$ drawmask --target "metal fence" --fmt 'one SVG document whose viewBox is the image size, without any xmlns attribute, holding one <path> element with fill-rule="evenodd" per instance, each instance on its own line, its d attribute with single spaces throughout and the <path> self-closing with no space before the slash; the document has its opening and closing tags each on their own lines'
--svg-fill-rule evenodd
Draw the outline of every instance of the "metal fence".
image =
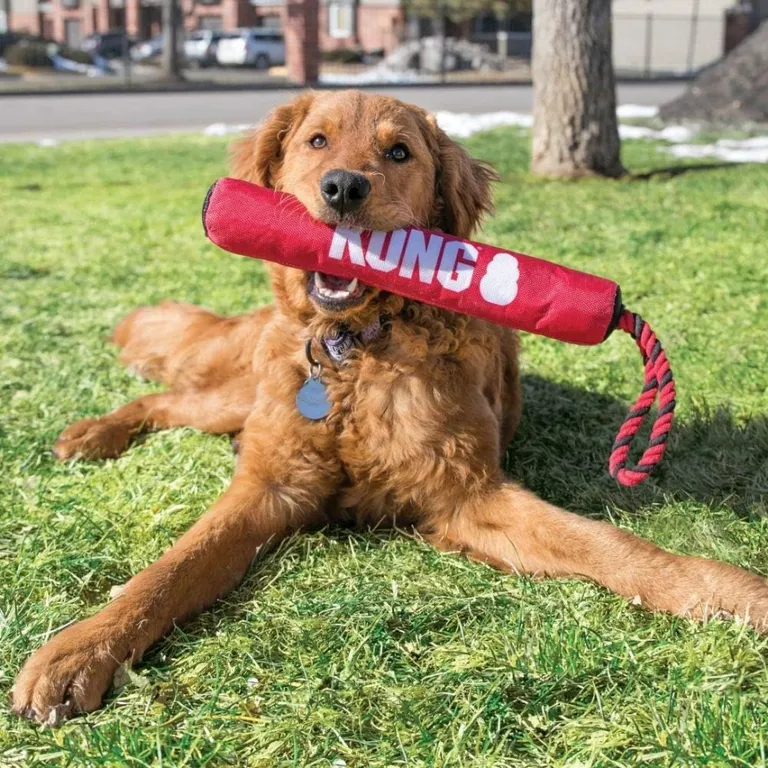
<svg viewBox="0 0 768 768">
<path fill-rule="evenodd" d="M 648 14 L 641 15 L 614 15 L 613 26 L 613 52 L 614 64 L 617 74 L 633 74 L 649 76 L 690 74 L 717 60 L 724 54 L 725 16 L 673 15 Z"/>
<path fill-rule="evenodd" d="M 633 15 L 621 14 L 613 16 L 613 58 L 617 76 L 647 78 L 691 75 L 721 58 L 724 53 L 725 17 L 699 14 L 679 15 L 650 13 Z M 464 36 L 467 41 L 483 45 L 491 52 L 507 59 L 508 65 L 501 68 L 452 69 L 454 58 L 450 54 L 445 57 L 446 66 L 436 72 L 434 66 L 434 56 L 422 55 L 421 61 L 432 60 L 432 67 L 419 66 L 419 56 L 413 56 L 414 66 L 404 77 L 442 82 L 480 82 L 517 81 L 530 79 L 530 61 L 532 50 L 532 36 L 530 32 L 508 32 L 501 24 L 499 30 L 477 25 Z M 322 68 L 324 77 L 329 82 L 364 82 L 367 76 L 374 82 L 376 75 L 372 64 L 328 64 Z M 418 41 L 410 40 L 402 44 L 418 48 Z M 426 51 L 428 41 L 423 39 Z"/>
<path fill-rule="evenodd" d="M 443 67 L 435 69 L 433 52 L 431 66 L 420 66 L 429 56 L 406 56 L 407 65 L 389 65 L 387 61 L 366 56 L 364 60 L 353 63 L 343 56 L 332 57 L 325 53 L 320 76 L 322 84 L 344 86 L 408 83 L 460 83 L 517 82 L 530 80 L 531 33 L 505 22 L 489 21 L 487 17 L 451 30 L 460 44 L 477 44 L 491 54 L 484 63 L 467 67 L 466 56 L 462 66 L 454 68 L 458 58 L 451 54 L 443 57 Z M 613 56 L 617 76 L 652 77 L 690 74 L 721 58 L 724 52 L 726 16 L 700 15 L 667 15 L 658 13 L 613 16 Z M 113 76 L 100 78 L 68 77 L 60 76 L 49 82 L 41 77 L 30 81 L 32 87 L 39 88 L 125 87 L 134 88 L 150 87 L 159 76 L 159 68 L 142 64 L 124 67 L 119 60 L 112 63 Z M 196 85 L 211 87 L 277 85 L 288 83 L 285 67 L 273 67 L 268 72 L 245 67 L 224 68 L 213 66 L 206 69 L 189 69 L 185 75 L 192 88 Z M 7 79 L 0 82 L 0 90 L 30 87 L 25 81 L 12 82 Z M 428 48 L 426 38 L 402 42 L 411 46 Z"/>
</svg>

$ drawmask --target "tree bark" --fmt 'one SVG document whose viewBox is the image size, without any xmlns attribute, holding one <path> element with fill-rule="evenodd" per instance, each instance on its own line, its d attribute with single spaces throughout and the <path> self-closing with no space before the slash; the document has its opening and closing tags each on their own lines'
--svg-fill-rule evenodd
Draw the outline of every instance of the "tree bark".
<svg viewBox="0 0 768 768">
<path fill-rule="evenodd" d="M 617 123 L 615 86 L 612 56 L 611 0 L 533 0 L 533 53 L 532 72 L 534 88 L 534 116 L 531 170 L 535 174 L 554 177 L 577 177 L 591 175 L 617 177 L 626 173 L 620 161 L 620 142 Z"/>
<path fill-rule="evenodd" d="M 162 13 L 163 46 L 162 53 L 162 71 L 163 79 L 170 82 L 183 80 L 179 51 L 181 15 L 179 4 L 179 0 L 163 0 Z"/>
</svg>

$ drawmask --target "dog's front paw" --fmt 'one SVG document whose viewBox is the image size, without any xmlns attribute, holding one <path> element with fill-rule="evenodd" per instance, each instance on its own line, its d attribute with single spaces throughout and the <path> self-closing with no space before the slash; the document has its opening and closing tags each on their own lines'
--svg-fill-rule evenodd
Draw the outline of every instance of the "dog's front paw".
<svg viewBox="0 0 768 768">
<path fill-rule="evenodd" d="M 93 711 L 98 708 L 119 664 L 115 651 L 106 640 L 89 630 L 87 622 L 82 622 L 69 628 L 57 636 L 34 654 L 25 664 L 16 681 L 13 690 L 13 712 L 49 726 L 56 726 L 64 719 L 74 714 Z"/>
<path fill-rule="evenodd" d="M 53 454 L 58 460 L 77 459 L 93 460 L 98 459 L 115 458 L 124 452 L 130 440 L 132 433 L 130 428 L 104 417 L 100 419 L 84 419 L 73 424 L 61 433 L 53 447 Z"/>
</svg>

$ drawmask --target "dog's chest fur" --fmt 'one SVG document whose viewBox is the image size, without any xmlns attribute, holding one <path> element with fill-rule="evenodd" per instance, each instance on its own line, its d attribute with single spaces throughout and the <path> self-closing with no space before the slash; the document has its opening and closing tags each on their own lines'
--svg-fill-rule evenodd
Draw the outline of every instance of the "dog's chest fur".
<svg viewBox="0 0 768 768">
<path fill-rule="evenodd" d="M 426 329 L 397 323 L 386 340 L 363 348 L 348 361 L 326 373 L 327 386 L 334 406 L 328 425 L 336 434 L 335 448 L 346 480 L 341 493 L 341 507 L 355 509 L 355 517 L 369 523 L 397 515 L 400 523 L 445 497 L 445 487 L 456 486 L 457 498 L 498 469 L 499 460 L 499 426 L 501 418 L 501 378 L 496 374 L 494 385 L 487 387 L 488 372 L 478 358 L 491 359 L 482 348 L 467 356 L 466 339 L 451 338 L 464 331 L 450 332 L 445 327 L 439 340 Z M 467 381 L 476 378 L 470 390 L 477 395 L 468 397 Z"/>
<path fill-rule="evenodd" d="M 323 358 L 322 378 L 333 406 L 327 418 L 314 422 L 301 416 L 295 404 L 296 395 L 307 376 L 308 366 L 300 327 L 289 333 L 284 323 L 274 323 L 256 352 L 255 367 L 262 378 L 256 405 L 260 423 L 270 424 L 276 414 L 292 415 L 278 422 L 292 431 L 270 441 L 270 453 L 294 460 L 297 453 L 322 466 L 324 477 L 335 477 L 333 491 L 341 516 L 374 524 L 394 518 L 403 523 L 438 504 L 449 506 L 487 481 L 488 475 L 499 471 L 501 443 L 509 438 L 508 415 L 515 399 L 506 372 L 516 353 L 516 344 L 500 335 L 501 331 L 481 323 L 421 307 L 419 317 L 396 318 L 379 339 L 362 347 L 339 365 Z"/>
</svg>

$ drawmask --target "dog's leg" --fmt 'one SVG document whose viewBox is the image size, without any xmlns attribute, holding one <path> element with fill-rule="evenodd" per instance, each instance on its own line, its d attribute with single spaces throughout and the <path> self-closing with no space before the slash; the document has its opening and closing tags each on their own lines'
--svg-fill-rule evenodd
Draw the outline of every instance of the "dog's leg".
<svg viewBox="0 0 768 768">
<path fill-rule="evenodd" d="M 114 329 L 111 339 L 121 350 L 119 358 L 124 365 L 143 378 L 160 381 L 172 388 L 197 389 L 207 388 L 225 379 L 237 378 L 249 372 L 252 355 L 262 332 L 274 312 L 270 306 L 244 315 L 229 317 L 216 315 L 200 307 L 184 303 L 165 301 L 159 305 L 139 307 L 121 320 Z"/>
<path fill-rule="evenodd" d="M 294 430 L 278 435 L 264 429 L 262 417 L 246 425 L 238 468 L 230 488 L 208 512 L 157 561 L 128 582 L 120 596 L 95 615 L 64 630 L 28 659 L 16 682 L 13 695 L 14 711 L 50 725 L 73 712 L 85 712 L 97 709 L 118 665 L 139 660 L 146 649 L 177 623 L 198 612 L 232 589 L 241 579 L 258 552 L 292 532 L 324 523 L 324 503 L 340 481 L 340 471 L 334 462 L 319 457 L 332 453 L 313 436 L 299 439 Z"/>
<path fill-rule="evenodd" d="M 762 631 L 768 630 L 768 585 L 763 578 L 733 566 L 703 558 L 675 555 L 612 525 L 584 518 L 552 506 L 512 483 L 502 482 L 479 497 L 466 501 L 456 513 L 435 518 L 433 526 L 424 532 L 427 539 L 440 548 L 462 552 L 505 570 L 541 576 L 558 577 L 570 576 L 587 578 L 647 608 L 700 619 L 715 615 L 738 616 Z"/>
<path fill-rule="evenodd" d="M 54 455 L 60 460 L 76 458 L 91 460 L 117 457 L 124 452 L 132 438 L 142 432 L 187 426 L 215 434 L 235 433 L 241 430 L 253 406 L 257 384 L 256 376 L 243 376 L 211 389 L 160 393 L 144 396 L 100 418 L 83 419 L 71 425 L 58 438 L 53 448 Z"/>
</svg>

